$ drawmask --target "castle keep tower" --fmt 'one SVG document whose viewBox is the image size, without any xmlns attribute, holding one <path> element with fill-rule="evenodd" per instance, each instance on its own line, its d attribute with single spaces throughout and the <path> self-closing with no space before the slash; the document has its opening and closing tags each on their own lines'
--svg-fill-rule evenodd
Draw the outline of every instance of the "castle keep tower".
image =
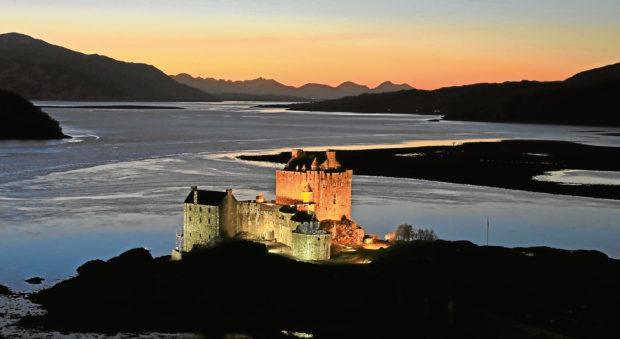
<svg viewBox="0 0 620 339">
<path fill-rule="evenodd" d="M 283 170 L 276 170 L 276 203 L 284 205 L 303 204 L 313 205 L 315 214 L 318 220 L 340 220 L 343 216 L 350 220 L 351 216 L 351 187 L 353 171 L 344 169 L 336 159 L 336 151 L 327 151 L 325 156 L 315 156 L 298 149 L 294 149 L 291 158 Z"/>
</svg>

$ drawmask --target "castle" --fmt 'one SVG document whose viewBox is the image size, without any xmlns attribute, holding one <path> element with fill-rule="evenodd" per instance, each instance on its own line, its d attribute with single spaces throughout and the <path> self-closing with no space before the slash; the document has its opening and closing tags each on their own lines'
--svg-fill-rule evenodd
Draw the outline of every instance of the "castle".
<svg viewBox="0 0 620 339">
<path fill-rule="evenodd" d="M 183 252 L 189 251 L 196 246 L 204 246 L 219 238 L 242 238 L 265 243 L 271 251 L 287 254 L 302 260 L 326 260 L 330 258 L 332 239 L 337 233 L 335 225 L 345 220 L 351 223 L 351 186 L 353 175 L 352 170 L 345 170 L 336 159 L 335 151 L 327 151 L 324 156 L 310 154 L 296 148 L 283 170 L 276 170 L 276 201 L 267 201 L 260 192 L 253 201 L 238 201 L 230 188 L 224 192 L 200 190 L 194 185 L 184 202 L 183 231 L 177 235 L 177 245 L 172 257 L 180 258 Z M 363 238 L 363 230 L 355 224 L 354 231 Z"/>
</svg>

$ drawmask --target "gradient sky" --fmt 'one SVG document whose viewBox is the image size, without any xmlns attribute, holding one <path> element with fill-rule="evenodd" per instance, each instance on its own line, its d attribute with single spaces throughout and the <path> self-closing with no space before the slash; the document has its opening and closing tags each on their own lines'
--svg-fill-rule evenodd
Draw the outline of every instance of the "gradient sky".
<svg viewBox="0 0 620 339">
<path fill-rule="evenodd" d="M 308 1 L 280 0 L 176 1 L 164 0 L 92 0 L 70 1 L 0 0 L 0 32 L 19 32 L 82 52 L 103 54 L 120 60 L 152 64 L 169 74 L 186 73 L 196 76 L 241 80 L 259 77 L 273 78 L 286 84 L 297 85 L 313 82 L 335 85 L 348 80 L 373 86 L 387 80 L 426 89 L 477 82 L 499 82 L 509 80 L 559 80 L 585 69 L 620 62 L 620 0 L 521 0 L 517 1 L 479 0 L 391 0 L 376 1 L 354 0 Z"/>
</svg>

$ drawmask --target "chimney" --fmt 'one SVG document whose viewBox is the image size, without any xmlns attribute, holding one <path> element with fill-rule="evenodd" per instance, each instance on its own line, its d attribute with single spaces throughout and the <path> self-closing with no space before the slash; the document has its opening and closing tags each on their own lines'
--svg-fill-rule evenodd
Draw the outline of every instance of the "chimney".
<svg viewBox="0 0 620 339">
<path fill-rule="evenodd" d="M 326 151 L 327 161 L 327 167 L 330 169 L 336 168 L 337 166 L 336 156 L 336 152 L 334 151 Z"/>
<path fill-rule="evenodd" d="M 196 204 L 197 204 L 198 200 L 198 187 L 196 186 L 191 186 L 191 190 L 193 193 L 193 203 Z"/>
<path fill-rule="evenodd" d="M 232 196 L 232 189 L 228 188 L 227 190 L 226 188 L 226 193 L 228 196 Z"/>
</svg>

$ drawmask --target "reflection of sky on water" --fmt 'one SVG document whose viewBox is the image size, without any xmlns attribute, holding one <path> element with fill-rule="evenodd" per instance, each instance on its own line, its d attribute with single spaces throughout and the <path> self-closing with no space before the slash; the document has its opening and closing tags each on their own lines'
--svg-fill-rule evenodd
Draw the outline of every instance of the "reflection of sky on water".
<svg viewBox="0 0 620 339">
<path fill-rule="evenodd" d="M 598 135 L 604 132 L 618 132 L 618 129 L 586 129 L 567 126 L 545 126 L 459 122 L 427 122 L 428 116 L 311 113 L 272 111 L 268 114 L 243 103 L 229 102 L 216 104 L 180 103 L 186 110 L 47 109 L 66 129 L 82 136 L 79 142 L 56 141 L 0 142 L 0 258 L 0 283 L 24 289 L 23 279 L 36 275 L 52 280 L 72 275 L 81 263 L 92 258 L 107 258 L 137 246 L 151 247 L 154 255 L 168 254 L 174 243 L 174 232 L 182 217 L 181 203 L 191 185 L 220 190 L 231 187 L 239 199 L 251 199 L 261 190 L 269 200 L 274 197 L 274 164 L 241 162 L 232 156 L 241 153 L 271 151 L 296 147 L 311 148 L 339 145 L 349 148 L 399 144 L 411 141 L 519 138 L 578 140 L 599 144 L 620 145 L 620 137 Z M 434 229 L 444 239 L 466 239 L 481 244 L 484 240 L 485 220 L 488 215 L 491 221 L 490 242 L 499 245 L 520 246 L 545 245 L 569 248 L 595 248 L 620 258 L 620 229 L 615 225 L 620 218 L 620 203 L 616 201 L 551 195 L 418 180 L 356 176 L 353 183 L 353 217 L 369 231 L 383 236 L 402 222 Z"/>
</svg>

